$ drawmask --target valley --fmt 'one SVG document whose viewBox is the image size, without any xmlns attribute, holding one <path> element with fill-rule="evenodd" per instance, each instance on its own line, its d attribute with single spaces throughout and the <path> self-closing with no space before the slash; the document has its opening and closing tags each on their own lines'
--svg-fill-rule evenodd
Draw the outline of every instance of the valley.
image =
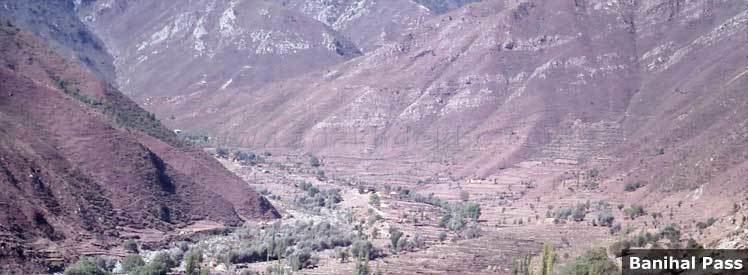
<svg viewBox="0 0 748 275">
<path fill-rule="evenodd" d="M 526 274 L 620 274 L 623 250 L 631 248 L 748 249 L 748 3 L 731 0 L 414 0 L 193 0 L 189 1 L 121 0 L 0 0 L 0 188 L 0 274 Z"/>
</svg>

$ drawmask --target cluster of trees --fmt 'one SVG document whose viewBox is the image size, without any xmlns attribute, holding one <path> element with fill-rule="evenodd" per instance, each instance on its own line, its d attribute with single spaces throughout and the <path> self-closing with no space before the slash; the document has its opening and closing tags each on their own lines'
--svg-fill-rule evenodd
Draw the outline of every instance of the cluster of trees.
<svg viewBox="0 0 748 275">
<path fill-rule="evenodd" d="M 64 273 L 67 275 L 100 275 L 116 273 L 124 273 L 134 275 L 166 275 L 174 268 L 184 261 L 185 273 L 188 275 L 208 274 L 208 270 L 202 268 L 203 257 L 201 251 L 197 249 L 190 250 L 188 245 L 182 245 L 166 252 L 160 252 L 153 256 L 151 260 L 147 262 L 138 254 L 139 250 L 136 243 L 132 240 L 128 240 L 123 244 L 123 248 L 129 253 L 125 258 L 120 261 L 120 268 L 115 270 L 117 261 L 112 258 L 96 257 L 83 257 L 77 262 L 66 269 Z"/>
<path fill-rule="evenodd" d="M 318 214 L 322 208 L 334 209 L 338 203 L 342 202 L 342 197 L 340 193 L 340 189 L 334 188 L 321 190 L 312 184 L 304 181 L 300 186 L 304 193 L 295 197 L 294 202 L 295 204 L 303 209 L 308 209 Z"/>
<path fill-rule="evenodd" d="M 294 270 L 298 270 L 315 265 L 318 261 L 311 252 L 349 246 L 359 239 L 356 235 L 344 232 L 327 222 L 303 221 L 298 221 L 293 224 L 283 224 L 279 222 L 265 229 L 249 230 L 240 233 L 242 240 L 238 247 L 229 251 L 225 258 L 226 263 L 249 263 L 281 259 L 287 259 L 290 267 Z"/>
</svg>

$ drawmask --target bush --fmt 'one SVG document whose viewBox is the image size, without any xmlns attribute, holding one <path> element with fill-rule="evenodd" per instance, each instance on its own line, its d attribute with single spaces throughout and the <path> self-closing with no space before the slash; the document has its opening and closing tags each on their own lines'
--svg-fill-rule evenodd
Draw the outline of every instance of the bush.
<svg viewBox="0 0 748 275">
<path fill-rule="evenodd" d="M 201 265 L 203 261 L 203 254 L 201 250 L 191 250 L 185 258 L 185 271 L 186 275 L 199 275 L 201 270 Z"/>
<path fill-rule="evenodd" d="M 601 226 L 608 226 L 608 227 L 612 226 L 615 219 L 613 215 L 608 211 L 599 212 L 596 218 L 597 224 Z"/>
<path fill-rule="evenodd" d="M 460 197 L 461 201 L 466 202 L 469 200 L 470 196 L 469 192 L 465 191 L 461 191 L 460 193 Z"/>
<path fill-rule="evenodd" d="M 348 250 L 348 249 L 338 247 L 335 251 L 336 251 L 336 257 L 339 258 L 341 263 L 343 263 L 347 262 L 349 257 Z"/>
<path fill-rule="evenodd" d="M 659 237 L 668 239 L 669 240 L 671 244 L 676 244 L 680 241 L 681 233 L 679 229 L 678 229 L 676 225 L 668 225 L 659 232 L 658 235 Z"/>
<path fill-rule="evenodd" d="M 473 225 L 464 230 L 464 237 L 467 239 L 472 239 L 477 238 L 481 236 L 482 232 L 478 226 L 477 225 Z"/>
<path fill-rule="evenodd" d="M 289 265 L 293 271 L 297 271 L 315 264 L 312 260 L 311 252 L 307 249 L 302 249 L 304 250 L 297 251 L 293 253 L 288 257 Z"/>
<path fill-rule="evenodd" d="M 570 264 L 568 268 L 565 270 L 564 274 L 575 275 L 610 274 L 618 274 L 618 268 L 614 262 L 609 259 L 604 248 L 596 248 L 586 252 L 585 254 L 576 258 L 574 262 Z"/>
<path fill-rule="evenodd" d="M 351 256 L 353 256 L 357 258 L 370 259 L 374 258 L 375 254 L 374 248 L 372 244 L 368 241 L 364 240 L 357 240 L 351 245 L 350 252 Z"/>
<path fill-rule="evenodd" d="M 123 271 L 128 272 L 136 269 L 145 265 L 145 263 L 141 256 L 134 254 L 136 255 L 129 255 L 125 257 L 121 264 Z"/>
<path fill-rule="evenodd" d="M 641 182 L 637 182 L 633 183 L 627 183 L 624 187 L 624 191 L 628 192 L 632 192 L 644 186 Z"/>
<path fill-rule="evenodd" d="M 77 262 L 71 266 L 66 269 L 64 273 L 66 275 L 104 275 L 108 273 L 106 271 L 102 270 L 98 267 L 93 259 L 87 257 L 83 257 Z"/>
<path fill-rule="evenodd" d="M 621 240 L 623 241 L 617 241 L 610 245 L 608 251 L 616 257 L 622 257 L 623 253 L 623 250 L 629 249 L 631 248 L 631 244 L 630 242 L 626 240 Z"/>
<path fill-rule="evenodd" d="M 132 253 L 139 253 L 139 251 L 137 243 L 133 240 L 127 240 L 123 243 L 123 247 L 127 252 Z"/>
<path fill-rule="evenodd" d="M 369 197 L 369 204 L 374 207 L 377 208 L 381 207 L 380 206 L 380 197 L 375 193 L 371 193 Z"/>
<path fill-rule="evenodd" d="M 313 156 L 310 156 L 309 162 L 310 166 L 315 167 L 315 168 L 321 166 L 321 162 L 320 161 L 317 157 L 312 155 Z"/>
<path fill-rule="evenodd" d="M 440 242 L 444 242 L 446 240 L 447 236 L 446 232 L 443 232 L 443 231 L 438 234 L 438 238 Z"/>
<path fill-rule="evenodd" d="M 396 252 L 400 249 L 398 249 L 398 245 L 400 244 L 400 240 L 403 235 L 403 234 L 400 230 L 395 227 L 390 227 L 389 231 L 390 235 L 390 243 L 393 251 Z"/>
<path fill-rule="evenodd" d="M 227 159 L 228 159 L 230 154 L 228 149 L 224 148 L 217 148 L 216 151 L 216 156 L 220 158 Z"/>
<path fill-rule="evenodd" d="M 711 226 L 718 221 L 714 218 L 710 218 L 705 222 L 699 222 L 696 224 L 697 228 L 702 229 L 702 230 Z"/>
<path fill-rule="evenodd" d="M 630 218 L 635 219 L 646 214 L 643 207 L 639 205 L 633 204 L 628 208 L 624 209 L 624 214 Z"/>
</svg>

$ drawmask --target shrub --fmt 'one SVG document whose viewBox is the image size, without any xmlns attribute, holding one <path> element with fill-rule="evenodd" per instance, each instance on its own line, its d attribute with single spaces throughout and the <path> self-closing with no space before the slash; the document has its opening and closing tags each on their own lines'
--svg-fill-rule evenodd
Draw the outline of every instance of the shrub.
<svg viewBox="0 0 748 275">
<path fill-rule="evenodd" d="M 425 247 L 425 241 L 422 235 L 420 234 L 416 234 L 413 239 L 413 244 L 415 247 L 420 249 Z"/>
<path fill-rule="evenodd" d="M 367 259 L 361 258 L 357 258 L 356 264 L 354 272 L 354 275 L 370 275 L 371 271 L 368 262 L 370 261 Z"/>
<path fill-rule="evenodd" d="M 257 156 L 252 152 L 236 151 L 233 156 L 233 160 L 242 162 L 246 163 L 250 163 L 256 160 Z"/>
<path fill-rule="evenodd" d="M 134 254 L 136 255 L 129 255 L 125 257 L 121 264 L 122 268 L 125 272 L 128 272 L 136 269 L 145 265 L 145 263 L 142 258 L 141 256 Z"/>
<path fill-rule="evenodd" d="M 127 240 L 123 243 L 123 247 L 127 252 L 132 253 L 139 253 L 139 251 L 137 243 L 133 240 Z"/>
<path fill-rule="evenodd" d="M 464 237 L 467 239 L 472 239 L 477 238 L 481 236 L 482 232 L 478 226 L 477 225 L 473 225 L 464 230 Z"/>
<path fill-rule="evenodd" d="M 612 225 L 609 231 L 611 235 L 617 234 L 617 233 L 621 231 L 622 228 L 620 223 L 614 223 L 616 224 Z"/>
<path fill-rule="evenodd" d="M 615 220 L 614 216 L 608 211 L 598 212 L 596 219 L 598 225 L 603 226 L 607 226 L 609 227 L 613 225 L 613 221 Z"/>
<path fill-rule="evenodd" d="M 312 155 L 313 156 L 310 156 L 309 162 L 310 166 L 315 167 L 315 168 L 321 166 L 321 162 L 320 161 L 317 157 Z"/>
<path fill-rule="evenodd" d="M 375 193 L 371 193 L 369 197 L 369 204 L 376 208 L 379 208 L 380 206 L 380 197 Z"/>
<path fill-rule="evenodd" d="M 304 250 L 297 251 L 293 253 L 288 257 L 289 265 L 293 271 L 297 271 L 312 265 L 315 263 L 312 261 L 311 252 L 307 249 L 302 249 Z"/>
<path fill-rule="evenodd" d="M 395 227 L 390 227 L 389 231 L 390 235 L 390 243 L 393 251 L 398 251 L 399 249 L 398 245 L 400 244 L 400 240 L 403 235 L 403 234 L 400 230 Z"/>
<path fill-rule="evenodd" d="M 185 271 L 186 275 L 199 275 L 201 270 L 201 265 L 203 261 L 203 254 L 201 250 L 191 250 L 185 258 Z"/>
<path fill-rule="evenodd" d="M 339 258 L 341 263 L 344 263 L 348 261 L 349 254 L 348 253 L 348 249 L 338 247 L 337 249 L 336 247 L 336 257 Z"/>
<path fill-rule="evenodd" d="M 624 209 L 624 214 L 630 218 L 635 219 L 646 214 L 643 207 L 639 205 L 633 204 L 628 208 Z"/>
<path fill-rule="evenodd" d="M 609 259 L 604 248 L 595 248 L 576 258 L 574 262 L 569 265 L 563 274 L 576 275 L 607 274 L 618 274 L 618 268 L 614 262 Z"/>
<path fill-rule="evenodd" d="M 478 220 L 481 214 L 481 209 L 479 204 L 475 203 L 468 203 L 464 205 L 464 213 L 465 211 L 467 217 L 474 221 Z"/>
<path fill-rule="evenodd" d="M 217 148 L 216 151 L 216 156 L 220 158 L 227 159 L 228 159 L 230 154 L 228 149 L 224 148 Z"/>
<path fill-rule="evenodd" d="M 439 241 L 441 242 L 445 241 L 447 237 L 447 233 L 442 231 L 442 232 L 439 233 L 438 236 Z"/>
<path fill-rule="evenodd" d="M 374 252 L 374 248 L 370 241 L 362 240 L 357 240 L 351 245 L 350 252 L 351 256 L 353 256 L 357 258 L 361 258 L 370 259 L 374 257 L 376 253 Z"/>
<path fill-rule="evenodd" d="M 467 202 L 468 201 L 470 197 L 470 193 L 468 191 L 464 191 L 464 190 L 460 192 L 460 198 L 463 202 Z"/>
<path fill-rule="evenodd" d="M 676 225 L 668 225 L 659 232 L 658 235 L 659 237 L 668 239 L 669 240 L 671 244 L 675 244 L 680 240 L 681 234 L 680 230 L 678 229 Z"/>
<path fill-rule="evenodd" d="M 628 192 L 632 192 L 644 186 L 641 182 L 637 182 L 633 183 L 627 183 L 624 187 L 624 191 Z"/>
<path fill-rule="evenodd" d="M 102 270 L 98 267 L 93 259 L 87 257 L 83 257 L 77 262 L 66 269 L 64 273 L 66 275 L 104 275 L 108 273 Z"/>
<path fill-rule="evenodd" d="M 631 244 L 630 242 L 626 240 L 621 240 L 623 241 L 617 241 L 610 245 L 608 249 L 611 254 L 618 258 L 618 257 L 622 257 L 623 254 L 623 250 L 629 249 L 631 248 Z"/>
<path fill-rule="evenodd" d="M 709 227 L 713 225 L 717 221 L 714 217 L 710 218 L 705 222 L 699 222 L 696 224 L 697 228 L 702 229 L 708 228 Z"/>
</svg>

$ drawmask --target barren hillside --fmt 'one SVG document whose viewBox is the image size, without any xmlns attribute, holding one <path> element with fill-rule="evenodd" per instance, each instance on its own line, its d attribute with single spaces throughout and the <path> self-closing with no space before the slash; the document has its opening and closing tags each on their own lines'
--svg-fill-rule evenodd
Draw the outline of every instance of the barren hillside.
<svg viewBox="0 0 748 275">
<path fill-rule="evenodd" d="M 106 254 L 114 246 L 119 246 L 123 238 L 146 237 L 138 234 L 128 235 L 127 231 L 152 230 L 166 234 L 199 220 L 210 220 L 228 225 L 239 225 L 246 219 L 273 218 L 279 216 L 270 204 L 247 186 L 245 182 L 223 169 L 220 164 L 198 149 L 186 147 L 154 118 L 105 82 L 97 79 L 93 74 L 57 55 L 36 38 L 4 21 L 0 34 L 2 92 L 0 97 L 0 183 L 3 189 L 0 201 L 4 208 L 0 215 L 0 242 L 3 248 L 0 262 L 3 271 L 54 271 L 81 255 Z"/>
<path fill-rule="evenodd" d="M 745 4 L 733 1 L 643 1 L 628 5 L 600 1 L 552 2 L 540 4 L 487 1 L 433 19 L 400 40 L 325 71 L 307 74 L 291 80 L 274 83 L 260 89 L 244 89 L 240 87 L 192 97 L 180 97 L 157 105 L 159 115 L 177 117 L 169 124 L 190 129 L 208 129 L 233 144 L 312 151 L 322 154 L 397 160 L 413 158 L 455 165 L 451 169 L 463 175 L 485 176 L 497 172 L 499 168 L 524 160 L 583 162 L 597 158 L 616 159 L 623 163 L 638 162 L 641 155 L 663 146 L 675 155 L 685 148 L 689 138 L 701 135 L 724 135 L 740 127 L 715 114 L 731 112 L 738 116 L 744 112 L 736 105 L 744 99 L 729 95 L 738 90 L 745 76 L 746 53 L 745 34 L 747 17 Z M 717 131 L 713 128 L 717 118 L 727 127 Z"/>
</svg>

